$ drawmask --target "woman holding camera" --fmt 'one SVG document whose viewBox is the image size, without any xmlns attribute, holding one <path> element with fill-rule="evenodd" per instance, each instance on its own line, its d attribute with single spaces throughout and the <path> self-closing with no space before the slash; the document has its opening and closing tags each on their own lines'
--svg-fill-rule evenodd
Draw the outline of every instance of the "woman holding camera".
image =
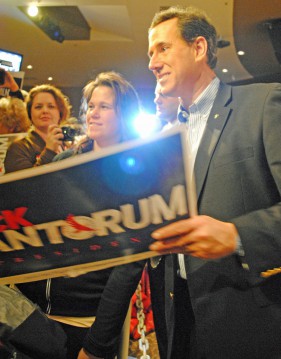
<svg viewBox="0 0 281 359">
<path fill-rule="evenodd" d="M 32 128 L 26 137 L 18 141 L 13 142 L 8 149 L 4 164 L 6 173 L 12 172 L 45 164 L 51 162 L 56 155 L 62 151 L 62 143 L 63 135 L 59 125 L 69 118 L 70 112 L 70 105 L 67 99 L 59 89 L 48 84 L 39 85 L 30 90 L 26 102 L 27 110 L 29 118 L 32 124 Z"/>
</svg>

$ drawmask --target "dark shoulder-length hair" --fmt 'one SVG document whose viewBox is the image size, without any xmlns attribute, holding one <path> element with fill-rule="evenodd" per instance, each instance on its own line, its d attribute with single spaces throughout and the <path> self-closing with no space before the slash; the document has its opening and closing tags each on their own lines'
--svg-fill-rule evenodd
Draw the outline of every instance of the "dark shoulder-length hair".
<svg viewBox="0 0 281 359">
<path fill-rule="evenodd" d="M 136 91 L 132 85 L 120 74 L 113 71 L 108 72 L 103 72 L 97 75 L 95 79 L 91 81 L 84 87 L 83 92 L 84 103 L 88 104 L 92 96 L 93 91 L 98 87 L 102 86 L 106 86 L 112 89 L 114 94 L 115 100 L 115 108 L 116 112 L 121 124 L 121 128 L 122 134 L 121 136 L 122 142 L 139 137 L 134 127 L 134 120 L 140 113 L 141 108 L 140 103 L 139 97 Z"/>
<path fill-rule="evenodd" d="M 198 36 L 203 36 L 206 40 L 208 45 L 207 56 L 208 60 L 208 64 L 212 69 L 215 68 L 217 61 L 217 33 L 215 28 L 212 24 L 206 13 L 201 10 L 194 7 L 189 7 L 173 6 L 155 14 L 151 24 L 149 30 L 150 31 L 159 24 L 163 22 L 174 18 L 178 19 L 178 28 L 182 37 L 187 43 L 191 44 Z"/>
<path fill-rule="evenodd" d="M 54 86 L 49 84 L 41 84 L 43 85 L 38 85 L 32 88 L 29 92 L 26 101 L 27 110 L 29 118 L 32 122 L 31 114 L 31 110 L 35 96 L 40 93 L 47 93 L 51 94 L 54 98 L 59 110 L 60 115 L 60 119 L 59 123 L 62 123 L 68 119 L 70 115 L 71 107 L 71 106 L 67 97 L 63 94 L 61 90 Z"/>
</svg>

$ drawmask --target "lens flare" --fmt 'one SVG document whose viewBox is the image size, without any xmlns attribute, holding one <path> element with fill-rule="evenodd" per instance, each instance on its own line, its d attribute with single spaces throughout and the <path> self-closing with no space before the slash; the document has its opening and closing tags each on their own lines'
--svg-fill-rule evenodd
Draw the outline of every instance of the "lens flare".
<svg viewBox="0 0 281 359">
<path fill-rule="evenodd" d="M 153 134 L 157 132 L 161 129 L 161 124 L 159 120 L 155 115 L 143 112 L 138 115 L 134 121 L 134 126 L 135 130 L 139 135 L 142 138 L 146 138 Z"/>
</svg>

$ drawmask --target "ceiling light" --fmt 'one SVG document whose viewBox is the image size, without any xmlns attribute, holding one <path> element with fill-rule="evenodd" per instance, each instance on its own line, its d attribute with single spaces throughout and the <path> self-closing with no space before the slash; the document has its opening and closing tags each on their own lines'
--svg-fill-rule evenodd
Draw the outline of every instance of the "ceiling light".
<svg viewBox="0 0 281 359">
<path fill-rule="evenodd" d="M 38 15 L 38 7 L 36 5 L 33 5 L 29 6 L 27 11 L 29 16 L 34 17 Z"/>
<path fill-rule="evenodd" d="M 53 79 L 53 77 L 48 77 L 48 81 L 52 81 Z"/>
<path fill-rule="evenodd" d="M 31 65 L 27 65 L 27 69 L 32 69 L 34 67 Z"/>
<path fill-rule="evenodd" d="M 229 70 L 225 68 L 223 69 L 222 70 L 223 73 L 227 73 L 228 71 Z"/>
<path fill-rule="evenodd" d="M 241 50 L 236 53 L 240 56 L 241 56 L 245 55 L 245 52 Z"/>
</svg>

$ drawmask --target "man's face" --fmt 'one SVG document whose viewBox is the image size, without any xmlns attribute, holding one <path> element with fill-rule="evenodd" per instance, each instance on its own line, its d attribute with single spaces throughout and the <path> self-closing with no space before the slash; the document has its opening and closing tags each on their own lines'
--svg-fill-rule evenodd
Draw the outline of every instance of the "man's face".
<svg viewBox="0 0 281 359">
<path fill-rule="evenodd" d="M 198 71 L 196 60 L 196 49 L 193 44 L 189 44 L 182 38 L 177 26 L 178 19 L 174 18 L 161 23 L 152 29 L 149 34 L 149 48 L 148 53 L 150 58 L 149 69 L 152 70 L 161 88 L 161 93 L 166 96 L 181 97 L 193 92 L 193 88 L 195 84 Z"/>
<path fill-rule="evenodd" d="M 155 91 L 155 95 L 154 102 L 156 106 L 156 115 L 159 119 L 167 122 L 171 122 L 171 123 L 175 121 L 177 117 L 177 113 L 179 105 L 179 100 L 177 97 L 173 97 L 163 96 L 163 95 L 159 90 L 157 85 L 157 87 Z"/>
</svg>

